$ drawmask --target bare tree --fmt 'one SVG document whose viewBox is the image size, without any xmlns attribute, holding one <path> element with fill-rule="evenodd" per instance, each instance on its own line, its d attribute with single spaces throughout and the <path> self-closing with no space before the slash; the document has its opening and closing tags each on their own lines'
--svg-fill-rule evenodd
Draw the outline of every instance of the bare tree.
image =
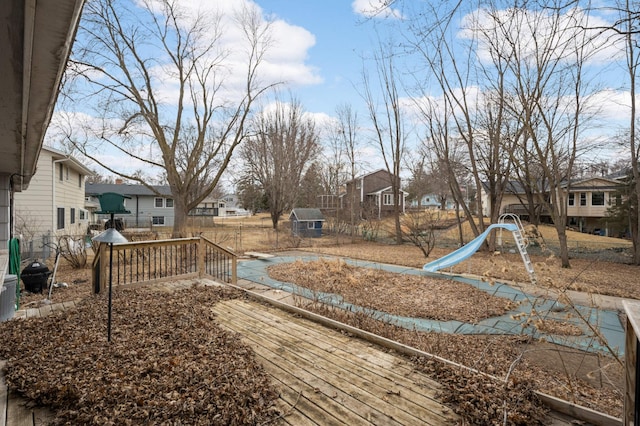
<svg viewBox="0 0 640 426">
<path fill-rule="evenodd" d="M 406 138 L 404 120 L 394 61 L 394 53 L 391 47 L 381 43 L 378 50 L 374 55 L 378 81 L 378 86 L 382 99 L 378 100 L 374 95 L 369 75 L 363 71 L 363 96 L 373 127 L 375 140 L 382 156 L 386 169 L 392 176 L 391 186 L 393 199 L 393 213 L 395 225 L 395 236 L 397 244 L 402 244 L 403 237 L 400 218 L 401 212 L 402 194 L 400 186 L 400 179 L 403 155 L 405 151 Z"/>
<path fill-rule="evenodd" d="M 254 102 L 270 85 L 260 85 L 258 70 L 270 42 L 270 26 L 262 22 L 257 9 L 244 9 L 238 12 L 234 23 L 224 27 L 222 17 L 192 12 L 173 0 L 142 0 L 135 4 L 118 0 L 95 0 L 86 4 L 72 63 L 78 85 L 73 102 L 94 105 L 101 115 L 81 131 L 67 129 L 67 139 L 82 153 L 110 172 L 153 189 L 148 174 L 152 170 L 162 171 L 171 190 L 175 209 L 174 236 L 184 236 L 188 212 L 199 204 L 217 185 L 235 150 L 246 137 L 246 127 Z M 232 30 L 237 36 L 234 57 L 224 48 L 223 39 Z M 104 154 L 126 156 L 130 160 L 115 164 L 105 159 Z M 133 161 L 146 173 L 132 173 L 124 167 Z M 229 73 L 230 59 L 242 64 L 244 72 L 238 67 Z M 238 51 L 244 55 L 240 60 Z"/>
<path fill-rule="evenodd" d="M 566 233 L 568 196 L 573 168 L 580 151 L 581 130 L 586 127 L 593 112 L 586 109 L 589 87 L 584 68 L 589 54 L 593 52 L 586 34 L 574 24 L 585 21 L 580 11 L 567 10 L 568 17 L 563 15 L 561 9 L 551 7 L 542 25 L 537 13 L 528 11 L 512 14 L 515 23 L 505 25 L 503 13 L 490 14 L 502 40 L 506 40 L 501 45 L 512 59 L 508 65 L 512 77 L 513 89 L 517 97 L 512 111 L 522 125 L 531 148 L 530 152 L 535 164 L 539 166 L 544 178 L 536 181 L 536 202 L 548 211 L 554 224 L 560 244 L 560 258 L 563 267 L 570 267 Z"/>
<path fill-rule="evenodd" d="M 408 193 L 408 199 L 416 201 L 418 209 L 420 210 L 423 197 L 433 191 L 433 187 L 430 183 L 429 175 L 426 169 L 427 161 L 426 154 L 419 148 L 416 157 L 411 157 L 406 162 L 410 173 L 410 177 L 405 185 L 405 189 Z"/>
<path fill-rule="evenodd" d="M 351 105 L 347 104 L 343 104 L 338 106 L 336 111 L 339 122 L 339 133 L 343 139 L 342 143 L 348 164 L 348 177 L 350 181 L 354 181 L 359 172 L 360 159 L 358 158 L 359 144 L 360 144 L 358 136 L 360 130 L 357 112 L 352 109 Z M 352 242 L 355 242 L 357 217 L 356 213 L 357 195 L 353 190 L 351 194 L 352 199 L 349 203 L 350 231 Z"/>
<path fill-rule="evenodd" d="M 631 159 L 631 172 L 635 183 L 633 197 L 635 197 L 635 202 L 630 205 L 640 206 L 640 166 L 639 149 L 636 139 L 637 102 L 636 97 L 636 78 L 640 65 L 640 51 L 637 38 L 633 35 L 637 33 L 638 11 L 631 11 L 631 0 L 625 0 L 622 16 L 622 32 L 625 38 L 626 64 L 626 70 L 629 78 L 630 98 L 629 141 L 629 148 Z M 640 214 L 636 211 L 635 225 L 630 228 L 638 231 L 632 234 L 632 238 L 634 251 L 634 263 L 640 266 Z"/>
<path fill-rule="evenodd" d="M 285 211 L 295 207 L 303 174 L 319 153 L 320 148 L 315 124 L 312 119 L 305 116 L 302 106 L 298 100 L 292 99 L 290 103 L 276 102 L 274 109 L 265 111 L 258 115 L 253 123 L 254 133 L 241 148 L 241 156 L 244 161 L 245 175 L 253 176 L 259 183 L 266 194 L 268 207 L 270 212 L 273 228 L 276 229 L 281 215 Z"/>
</svg>

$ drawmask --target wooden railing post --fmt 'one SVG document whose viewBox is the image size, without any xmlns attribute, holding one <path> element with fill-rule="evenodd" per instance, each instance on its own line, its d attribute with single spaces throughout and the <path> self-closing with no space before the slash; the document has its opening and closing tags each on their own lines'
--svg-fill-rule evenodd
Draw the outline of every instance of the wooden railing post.
<svg viewBox="0 0 640 426">
<path fill-rule="evenodd" d="M 232 284 L 236 285 L 237 283 L 237 256 L 232 256 L 232 275 L 231 280 Z"/>
<path fill-rule="evenodd" d="M 197 270 L 199 279 L 204 277 L 205 271 L 205 258 L 206 250 L 205 241 L 201 235 L 198 242 L 197 261 Z"/>
<path fill-rule="evenodd" d="M 623 425 L 638 425 L 640 421 L 640 407 L 639 392 L 640 382 L 639 378 L 640 368 L 638 364 L 638 349 L 640 346 L 640 304 L 636 301 L 629 301 L 626 300 L 622 303 L 627 316 L 625 346 L 624 350 L 625 356 L 625 390 L 623 416 Z"/>
</svg>

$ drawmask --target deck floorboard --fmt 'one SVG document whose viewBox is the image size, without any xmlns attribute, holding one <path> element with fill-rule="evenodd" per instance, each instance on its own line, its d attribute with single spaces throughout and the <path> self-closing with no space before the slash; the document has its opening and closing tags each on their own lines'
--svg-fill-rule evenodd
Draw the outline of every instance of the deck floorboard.
<svg viewBox="0 0 640 426">
<path fill-rule="evenodd" d="M 456 424 L 457 416 L 436 397 L 440 385 L 428 377 L 413 370 L 404 358 L 373 347 L 370 344 L 286 312 L 257 303 L 243 300 L 233 300 L 218 304 L 212 308 L 217 315 L 220 324 L 239 333 L 254 350 L 268 373 L 273 376 L 288 407 L 285 412 L 297 412 L 316 424 L 374 424 L 407 425 L 414 424 L 437 425 Z M 297 404 L 292 404 L 293 395 L 297 395 Z"/>
</svg>

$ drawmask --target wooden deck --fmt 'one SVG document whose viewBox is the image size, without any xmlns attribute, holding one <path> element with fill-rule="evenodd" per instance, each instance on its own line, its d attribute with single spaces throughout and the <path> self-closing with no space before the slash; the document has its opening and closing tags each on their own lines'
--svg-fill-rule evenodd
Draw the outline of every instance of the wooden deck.
<svg viewBox="0 0 640 426">
<path fill-rule="evenodd" d="M 348 425 L 371 424 L 400 425 L 448 425 L 457 423 L 457 416 L 435 397 L 441 386 L 425 375 L 416 372 L 404 358 L 387 352 L 376 346 L 277 309 L 245 300 L 234 300 L 218 304 L 213 308 L 221 325 L 239 333 L 254 350 L 265 369 L 273 378 L 280 393 L 285 423 L 293 425 Z"/>
</svg>

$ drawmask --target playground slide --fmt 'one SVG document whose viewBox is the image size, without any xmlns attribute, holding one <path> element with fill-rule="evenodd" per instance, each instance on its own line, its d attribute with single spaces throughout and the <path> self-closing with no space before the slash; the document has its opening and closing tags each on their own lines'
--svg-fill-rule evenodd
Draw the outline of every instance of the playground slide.
<svg viewBox="0 0 640 426">
<path fill-rule="evenodd" d="M 496 228 L 502 228 L 512 232 L 519 232 L 516 224 L 510 223 L 498 223 L 496 224 L 492 224 L 480 235 L 465 245 L 458 249 L 438 259 L 423 266 L 423 270 L 430 272 L 434 272 L 452 266 L 465 260 L 473 255 L 480 247 L 491 231 Z"/>
</svg>

